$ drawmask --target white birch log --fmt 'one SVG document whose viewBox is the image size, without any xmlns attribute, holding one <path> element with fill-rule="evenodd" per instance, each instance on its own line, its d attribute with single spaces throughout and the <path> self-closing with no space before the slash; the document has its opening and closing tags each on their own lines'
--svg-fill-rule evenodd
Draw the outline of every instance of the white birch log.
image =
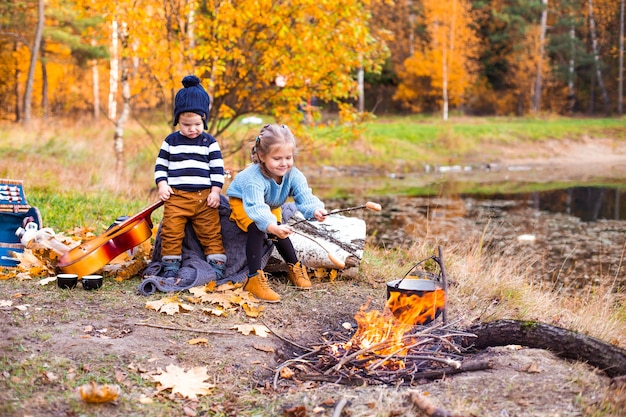
<svg viewBox="0 0 626 417">
<path fill-rule="evenodd" d="M 295 224 L 294 228 L 299 233 L 294 233 L 290 237 L 299 260 L 307 267 L 313 269 L 321 268 L 332 269 L 337 269 L 336 265 L 329 259 L 328 252 L 346 264 L 345 268 L 338 271 L 341 276 L 353 278 L 357 275 L 362 257 L 366 238 L 366 224 L 364 220 L 354 217 L 348 217 L 337 214 L 328 216 L 324 222 L 310 221 Z M 267 269 L 286 270 L 286 264 L 275 248 L 274 249 Z M 294 223 L 303 219 L 301 212 L 296 212 L 288 223 Z"/>
</svg>

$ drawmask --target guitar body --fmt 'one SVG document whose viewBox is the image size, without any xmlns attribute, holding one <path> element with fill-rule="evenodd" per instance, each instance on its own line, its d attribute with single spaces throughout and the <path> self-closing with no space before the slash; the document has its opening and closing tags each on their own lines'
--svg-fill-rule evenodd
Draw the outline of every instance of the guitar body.
<svg viewBox="0 0 626 417">
<path fill-rule="evenodd" d="M 122 253 L 135 247 L 151 237 L 153 225 L 150 216 L 155 209 L 161 206 L 163 202 L 159 201 L 136 215 L 109 229 L 103 234 L 93 239 L 83 243 L 64 254 L 59 260 L 58 266 L 63 273 L 72 273 L 81 276 L 92 274 L 102 268 L 109 262 Z"/>
</svg>

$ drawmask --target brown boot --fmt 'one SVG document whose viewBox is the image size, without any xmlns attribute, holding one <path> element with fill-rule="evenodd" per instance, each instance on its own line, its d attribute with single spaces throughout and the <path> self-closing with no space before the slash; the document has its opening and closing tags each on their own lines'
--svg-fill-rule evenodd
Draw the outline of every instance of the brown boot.
<svg viewBox="0 0 626 417">
<path fill-rule="evenodd" d="M 308 275 L 306 267 L 299 261 L 293 265 L 288 265 L 288 277 L 291 282 L 299 289 L 310 289 L 312 285 Z"/>
<path fill-rule="evenodd" d="M 256 276 L 248 277 L 243 287 L 244 290 L 249 292 L 253 295 L 261 300 L 266 302 L 275 303 L 280 301 L 280 295 L 273 291 L 270 287 L 268 281 L 268 279 L 263 270 L 258 270 Z"/>
</svg>

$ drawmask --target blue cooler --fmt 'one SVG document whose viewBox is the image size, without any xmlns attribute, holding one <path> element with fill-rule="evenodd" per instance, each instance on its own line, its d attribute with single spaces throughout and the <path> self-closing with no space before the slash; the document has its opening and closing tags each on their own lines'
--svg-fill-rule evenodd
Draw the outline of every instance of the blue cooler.
<svg viewBox="0 0 626 417">
<path fill-rule="evenodd" d="M 24 245 L 20 242 L 20 238 L 16 234 L 19 228 L 25 228 L 30 223 L 35 223 L 37 228 L 41 228 L 42 222 L 41 216 L 38 209 L 28 204 L 24 193 L 22 181 L 16 180 L 0 179 L 0 266 L 9 267 L 16 267 L 20 262 L 14 257 L 12 253 L 22 253 L 24 249 Z"/>
</svg>

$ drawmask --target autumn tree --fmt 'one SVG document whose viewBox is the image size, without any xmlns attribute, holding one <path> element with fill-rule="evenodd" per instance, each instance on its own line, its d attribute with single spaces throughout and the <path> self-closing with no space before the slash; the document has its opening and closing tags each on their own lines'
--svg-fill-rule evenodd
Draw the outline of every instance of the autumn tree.
<svg viewBox="0 0 626 417">
<path fill-rule="evenodd" d="M 398 88 L 395 98 L 402 101 L 409 107 L 415 110 L 419 110 L 437 105 L 441 107 L 443 119 L 447 120 L 449 106 L 460 106 L 463 102 L 465 93 L 472 85 L 477 76 L 475 60 L 478 55 L 478 40 L 472 24 L 474 19 L 472 13 L 471 2 L 464 0 L 423 0 L 420 19 L 426 28 L 427 40 L 415 46 L 414 54 L 404 61 L 404 67 L 400 72 L 401 83 Z"/>
</svg>

